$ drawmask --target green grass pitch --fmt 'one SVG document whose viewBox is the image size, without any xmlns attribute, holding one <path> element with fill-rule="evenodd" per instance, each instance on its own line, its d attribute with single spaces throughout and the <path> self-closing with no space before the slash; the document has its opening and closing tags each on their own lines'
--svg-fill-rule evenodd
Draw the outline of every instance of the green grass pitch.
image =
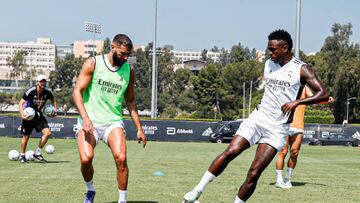
<svg viewBox="0 0 360 203">
<path fill-rule="evenodd" d="M 202 143 L 164 142 L 149 142 L 145 149 L 133 141 L 128 141 L 128 162 L 130 173 L 128 191 L 128 203 L 180 203 L 184 194 L 196 184 L 216 155 L 223 151 L 227 144 Z M 256 190 L 248 202 L 289 202 L 293 203 L 312 202 L 323 203 L 334 202 L 360 202 L 359 190 L 360 186 L 360 149 L 356 147 L 328 147 L 302 146 L 297 167 L 293 175 L 293 188 L 286 190 L 277 188 L 273 185 L 275 180 L 275 160 L 271 163 L 261 176 Z M 67 203 L 76 202 L 82 202 L 86 189 L 80 171 L 79 158 L 75 139 L 50 139 L 47 143 L 55 146 L 56 152 L 50 155 L 43 154 L 51 163 L 44 164 L 35 162 L 28 164 L 21 164 L 17 161 L 8 161 L 7 152 L 12 149 L 20 150 L 20 138 L 8 138 L 0 137 L 0 202 L 63 202 Z M 256 147 L 252 147 L 236 158 L 218 178 L 208 186 L 200 199 L 201 203 L 232 203 L 252 161 Z M 104 142 L 100 142 L 95 151 L 94 166 L 95 170 L 94 183 L 97 193 L 94 202 L 117 202 L 118 196 L 114 162 L 110 151 Z M 39 139 L 30 138 L 28 145 L 28 150 L 35 150 Z M 153 176 L 156 171 L 164 172 L 164 176 Z"/>
</svg>

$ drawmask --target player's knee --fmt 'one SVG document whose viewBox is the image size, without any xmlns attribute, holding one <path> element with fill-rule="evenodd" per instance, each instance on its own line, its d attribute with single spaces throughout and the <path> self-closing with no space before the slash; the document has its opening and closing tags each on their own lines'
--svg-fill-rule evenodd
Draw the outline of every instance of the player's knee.
<svg viewBox="0 0 360 203">
<path fill-rule="evenodd" d="M 93 154 L 88 153 L 86 154 L 81 154 L 80 156 L 81 164 L 83 165 L 87 165 L 92 163 L 93 158 Z"/>
<path fill-rule="evenodd" d="M 285 157 L 287 155 L 288 151 L 287 147 L 286 149 L 285 147 L 284 150 L 283 148 L 279 154 L 279 156 Z"/>
<path fill-rule="evenodd" d="M 51 131 L 47 132 L 44 134 L 44 136 L 49 137 L 52 135 Z"/>
<path fill-rule="evenodd" d="M 230 147 L 226 149 L 225 153 L 227 157 L 235 157 L 240 154 L 240 149 L 238 147 L 234 146 L 230 146 Z"/>
<path fill-rule="evenodd" d="M 257 182 L 257 181 L 259 178 L 261 174 L 260 170 L 255 168 L 251 168 L 248 173 L 247 181 L 251 183 Z"/>
<path fill-rule="evenodd" d="M 298 149 L 294 149 L 292 150 L 291 151 L 290 157 L 291 156 L 293 158 L 297 158 L 299 154 L 299 150 Z"/>
<path fill-rule="evenodd" d="M 114 155 L 114 157 L 117 167 L 124 168 L 126 165 L 126 155 L 121 153 L 117 155 Z"/>
</svg>

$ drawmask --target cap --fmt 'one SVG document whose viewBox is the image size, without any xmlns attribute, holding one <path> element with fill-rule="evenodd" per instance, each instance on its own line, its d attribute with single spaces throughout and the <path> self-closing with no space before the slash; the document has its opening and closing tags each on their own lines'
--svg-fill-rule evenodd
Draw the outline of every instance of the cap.
<svg viewBox="0 0 360 203">
<path fill-rule="evenodd" d="M 38 75 L 36 78 L 36 82 L 37 81 L 47 80 L 46 76 L 41 74 L 42 75 Z"/>
</svg>

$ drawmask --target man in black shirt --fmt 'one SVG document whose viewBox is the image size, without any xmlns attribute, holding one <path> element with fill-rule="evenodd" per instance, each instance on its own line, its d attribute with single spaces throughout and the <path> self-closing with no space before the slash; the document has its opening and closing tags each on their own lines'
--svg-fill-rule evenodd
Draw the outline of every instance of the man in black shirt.
<svg viewBox="0 0 360 203">
<path fill-rule="evenodd" d="M 28 140 L 33 129 L 35 128 L 36 132 L 42 132 L 42 137 L 39 142 L 38 147 L 34 153 L 34 157 L 42 162 L 46 162 L 46 161 L 41 154 L 41 150 L 46 143 L 48 139 L 51 135 L 51 131 L 48 125 L 48 123 L 42 112 L 42 109 L 46 103 L 49 98 L 55 110 L 55 114 L 51 116 L 56 116 L 57 108 L 57 104 L 50 90 L 45 89 L 46 85 L 46 75 L 38 75 L 36 79 L 37 83 L 36 86 L 32 87 L 25 92 L 21 99 L 19 103 L 19 111 L 22 117 L 21 132 L 23 136 L 21 143 L 21 150 L 20 163 L 27 163 L 28 161 L 25 157 L 25 153 Z M 23 109 L 27 107 L 32 107 L 35 111 L 35 116 L 33 119 L 29 120 Z"/>
</svg>

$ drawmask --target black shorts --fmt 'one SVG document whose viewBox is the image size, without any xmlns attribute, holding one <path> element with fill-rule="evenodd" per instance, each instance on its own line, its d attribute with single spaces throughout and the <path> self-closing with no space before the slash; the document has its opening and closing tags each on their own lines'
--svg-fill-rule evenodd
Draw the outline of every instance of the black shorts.
<svg viewBox="0 0 360 203">
<path fill-rule="evenodd" d="M 37 117 L 39 116 L 35 116 L 33 120 L 27 121 L 29 120 L 22 120 L 21 131 L 22 134 L 26 135 L 30 135 L 35 128 L 36 132 L 41 132 L 43 129 L 48 128 L 49 128 L 48 123 L 45 117 L 43 116 Z"/>
</svg>

